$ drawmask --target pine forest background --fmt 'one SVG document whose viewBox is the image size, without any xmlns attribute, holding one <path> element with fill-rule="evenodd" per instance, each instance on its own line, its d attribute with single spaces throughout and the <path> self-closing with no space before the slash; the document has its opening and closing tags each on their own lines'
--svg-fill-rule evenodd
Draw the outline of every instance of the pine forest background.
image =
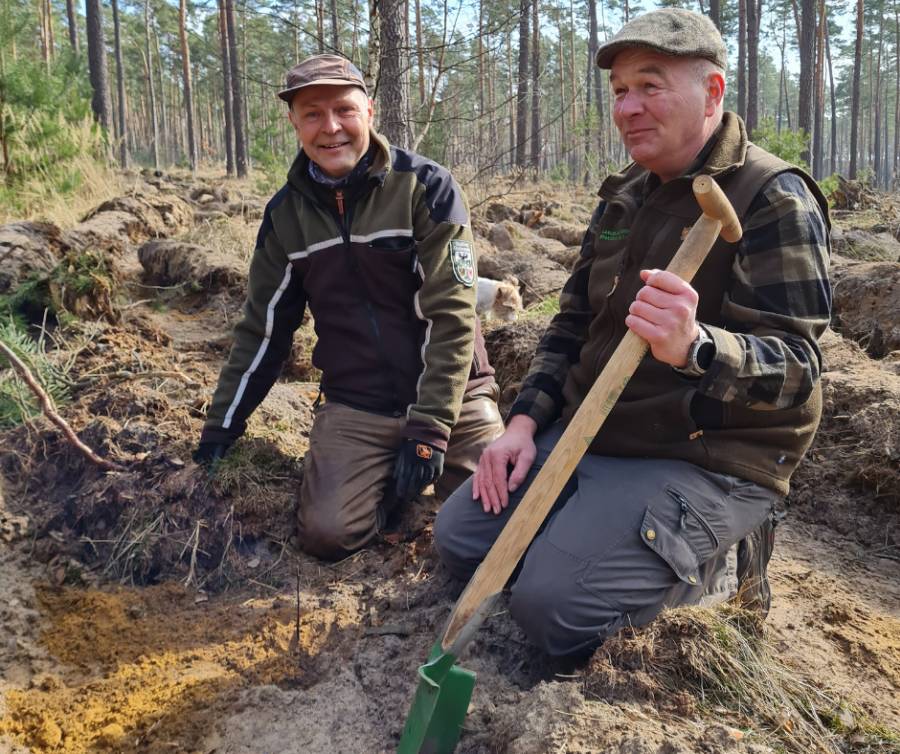
<svg viewBox="0 0 900 754">
<path fill-rule="evenodd" d="M 377 127 L 398 145 L 409 146 L 454 169 L 466 183 L 511 175 L 598 185 L 603 175 L 628 161 L 612 123 L 607 75 L 590 64 L 597 46 L 628 19 L 655 6 L 616 0 L 239 0 L 83 0 L 0 0 L 0 207 L 30 213 L 42 195 L 64 196 L 89 182 L 98 165 L 207 168 L 244 176 L 251 172 L 273 186 L 282 182 L 297 145 L 282 103 L 274 96 L 288 67 L 310 53 L 329 51 L 347 55 L 365 74 L 376 103 Z M 813 0 L 700 0 L 683 6 L 709 14 L 722 31 L 730 52 L 726 106 L 744 116 L 754 140 L 789 159 L 806 164 L 821 181 L 838 172 L 888 190 L 897 183 L 900 154 L 900 0 L 857 0 L 856 4 Z"/>
</svg>

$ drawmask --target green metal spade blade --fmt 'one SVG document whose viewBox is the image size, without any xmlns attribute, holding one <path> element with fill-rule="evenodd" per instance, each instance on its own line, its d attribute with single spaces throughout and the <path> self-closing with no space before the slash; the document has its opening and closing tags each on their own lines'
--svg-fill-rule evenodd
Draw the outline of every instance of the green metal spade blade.
<svg viewBox="0 0 900 754">
<path fill-rule="evenodd" d="M 475 683 L 475 673 L 454 665 L 457 659 L 453 654 L 441 652 L 440 641 L 433 649 L 428 663 L 419 667 L 418 672 L 420 680 L 396 754 L 452 754 L 458 742 Z"/>
</svg>

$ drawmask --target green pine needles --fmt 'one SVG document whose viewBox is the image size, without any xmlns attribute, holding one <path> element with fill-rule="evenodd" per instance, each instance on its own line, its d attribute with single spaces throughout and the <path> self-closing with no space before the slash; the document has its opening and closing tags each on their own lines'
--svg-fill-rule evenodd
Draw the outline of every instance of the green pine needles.
<svg viewBox="0 0 900 754">
<path fill-rule="evenodd" d="M 8 312 L 0 314 L 0 341 L 28 366 L 35 378 L 57 405 L 69 400 L 69 384 L 64 370 L 50 359 L 44 350 L 41 341 L 36 341 L 28 334 L 24 321 Z M 16 426 L 40 414 L 40 408 L 35 397 L 23 380 L 18 376 L 6 357 L 0 352 L 0 429 Z"/>
</svg>

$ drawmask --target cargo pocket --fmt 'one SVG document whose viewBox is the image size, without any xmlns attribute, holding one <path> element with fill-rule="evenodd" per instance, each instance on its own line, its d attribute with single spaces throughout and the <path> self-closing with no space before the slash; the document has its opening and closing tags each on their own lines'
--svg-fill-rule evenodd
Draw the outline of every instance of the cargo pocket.
<svg viewBox="0 0 900 754">
<path fill-rule="evenodd" d="M 700 559 L 697 553 L 680 532 L 673 531 L 667 524 L 655 515 L 651 508 L 647 508 L 641 525 L 640 536 L 644 543 L 665 561 L 680 580 L 692 586 L 700 586 Z"/>
</svg>

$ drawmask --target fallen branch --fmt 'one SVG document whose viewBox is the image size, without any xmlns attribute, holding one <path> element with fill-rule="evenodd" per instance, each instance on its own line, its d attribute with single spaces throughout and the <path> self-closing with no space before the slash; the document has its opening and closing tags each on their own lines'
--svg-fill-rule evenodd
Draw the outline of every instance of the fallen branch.
<svg viewBox="0 0 900 754">
<path fill-rule="evenodd" d="M 123 467 L 108 460 L 98 456 L 80 440 L 68 424 L 57 412 L 50 397 L 38 383 L 28 367 L 7 345 L 0 341 L 0 351 L 9 361 L 13 368 L 23 380 L 39 401 L 43 413 L 50 421 L 60 428 L 68 440 L 82 455 L 95 464 L 106 470 L 123 471 Z"/>
</svg>

